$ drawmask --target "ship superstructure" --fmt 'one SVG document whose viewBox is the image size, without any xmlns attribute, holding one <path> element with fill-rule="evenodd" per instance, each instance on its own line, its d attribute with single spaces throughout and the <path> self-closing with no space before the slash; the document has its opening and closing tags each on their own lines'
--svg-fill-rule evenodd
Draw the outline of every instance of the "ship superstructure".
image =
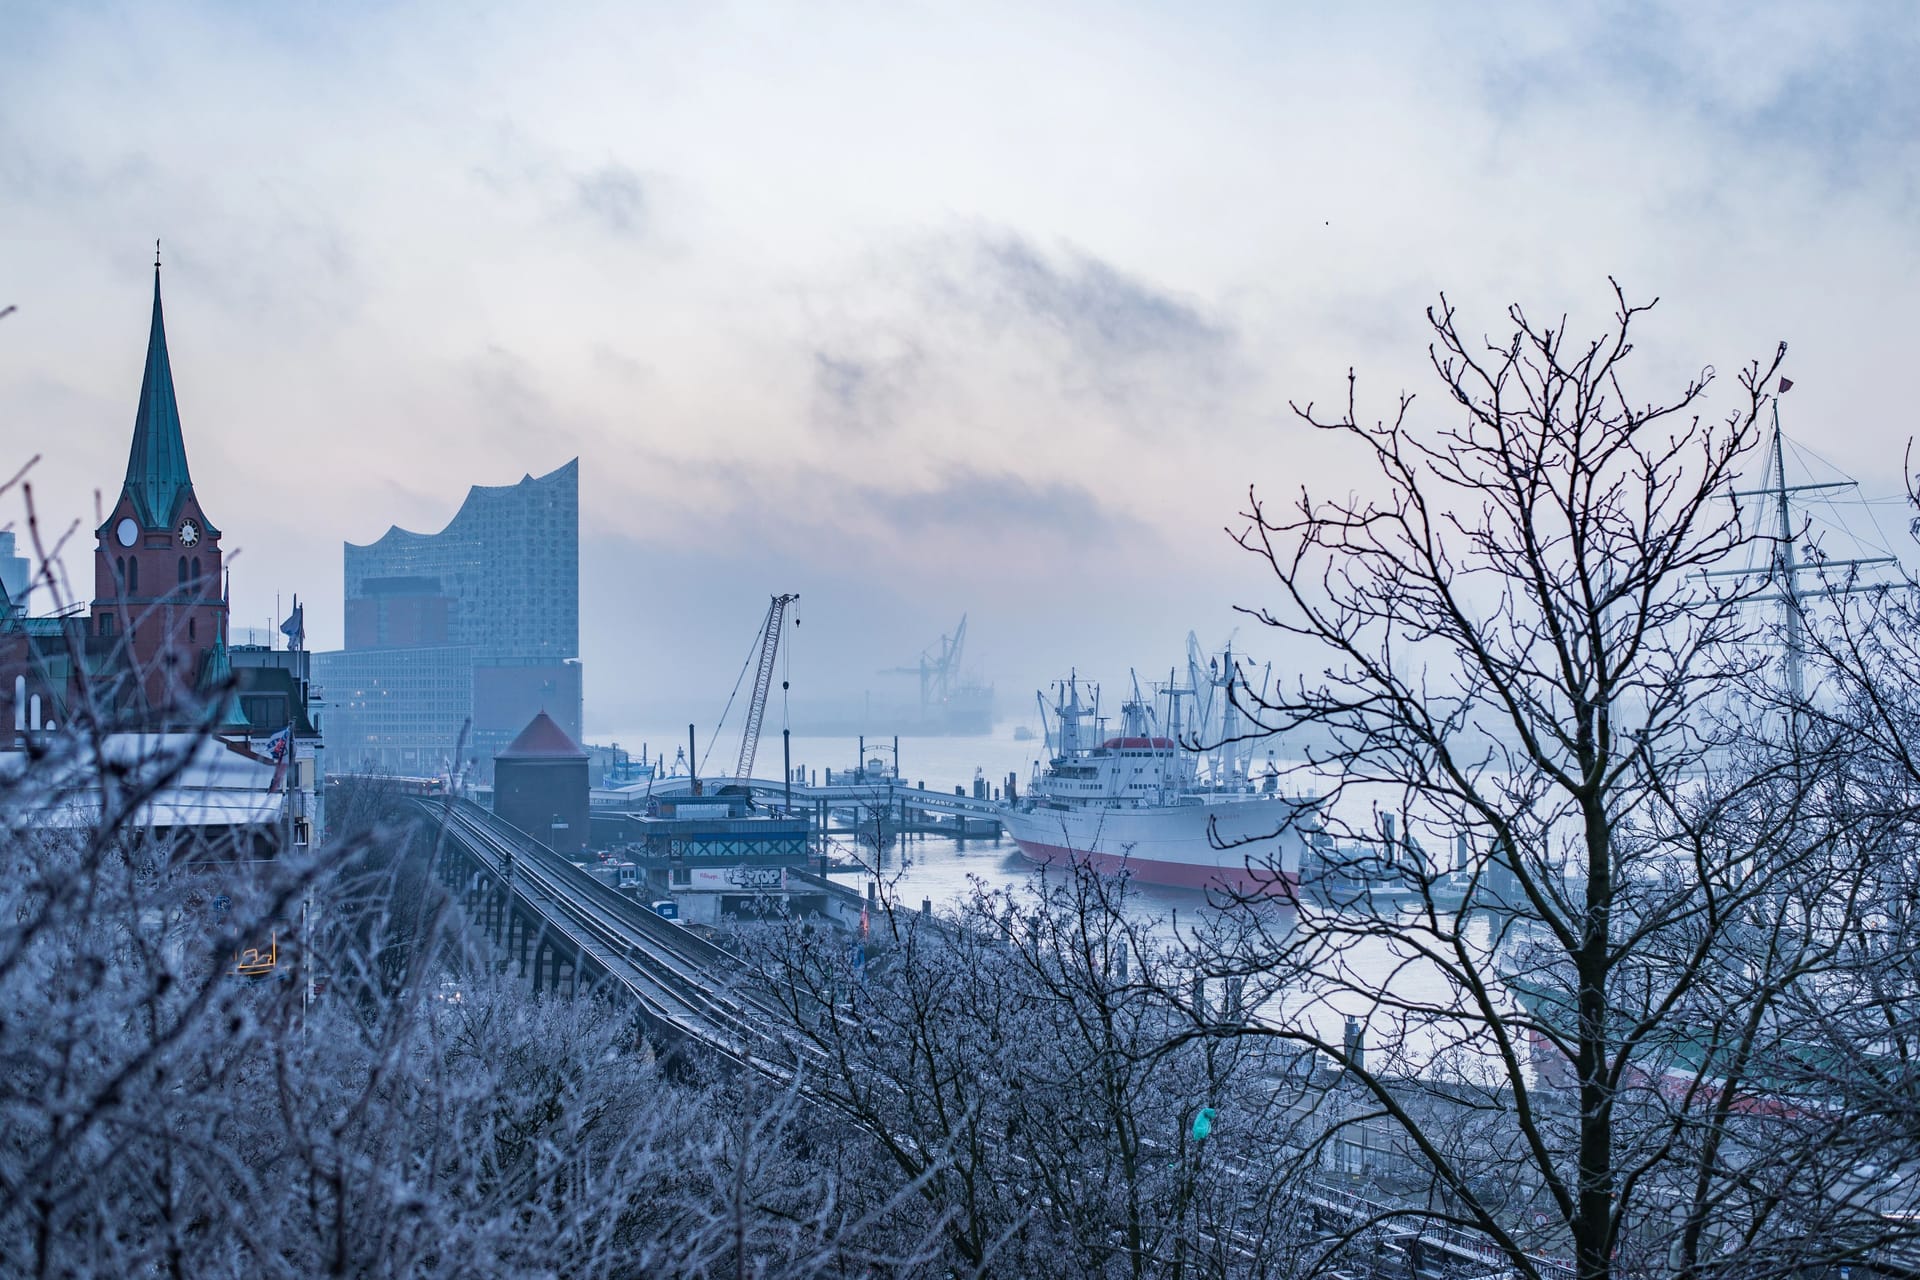
<svg viewBox="0 0 1920 1280">
<path fill-rule="evenodd" d="M 1052 704 L 1039 700 L 1047 732 L 1048 759 L 1037 767 L 1026 797 L 1003 814 L 1004 826 L 1026 856 L 1039 863 L 1085 862 L 1104 872 L 1124 872 L 1139 883 L 1247 893 L 1291 895 L 1297 891 L 1306 802 L 1279 795 L 1275 769 L 1256 782 L 1246 767 L 1243 743 L 1218 743 L 1209 751 L 1194 750 L 1211 717 L 1187 710 L 1198 682 L 1182 685 L 1170 680 L 1151 698 L 1142 695 L 1137 680 L 1121 709 L 1119 732 L 1108 737 L 1099 708 L 1099 687 L 1073 676 L 1056 684 Z M 1231 662 L 1223 672 L 1216 663 L 1211 680 L 1232 680 Z M 1224 699 L 1224 686 L 1207 690 Z"/>
</svg>

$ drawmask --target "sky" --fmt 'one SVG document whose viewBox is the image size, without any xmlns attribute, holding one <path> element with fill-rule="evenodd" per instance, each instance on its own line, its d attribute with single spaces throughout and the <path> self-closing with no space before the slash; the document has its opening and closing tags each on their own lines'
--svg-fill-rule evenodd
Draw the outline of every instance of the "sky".
<svg viewBox="0 0 1920 1280">
<path fill-rule="evenodd" d="M 43 521 L 91 523 L 120 485 L 147 332 L 152 240 L 163 239 L 168 338 L 196 489 L 233 559 L 236 626 L 303 598 L 312 648 L 339 644 L 342 542 L 444 526 L 471 483 L 503 484 L 581 457 L 582 640 L 589 737 L 650 720 L 719 713 L 773 591 L 801 593 L 788 676 L 802 692 L 909 694 L 912 682 L 886 676 L 969 615 L 968 666 L 1017 714 L 1039 683 L 1075 668 L 1111 680 L 1172 665 L 1188 633 L 1293 663 L 1234 608 L 1272 600 L 1266 569 L 1230 541 L 1252 485 L 1268 499 L 1366 486 L 1358 458 L 1299 422 L 1288 405 L 1337 400 L 1355 369 L 1363 414 L 1388 413 L 1402 388 L 1436 412 L 1423 313 L 1443 289 L 1475 330 L 1503 336 L 1508 303 L 1591 330 L 1607 320 L 1612 275 L 1637 299 L 1661 298 L 1637 339 L 1636 386 L 1653 399 L 1709 365 L 1720 374 L 1707 411 L 1730 411 L 1736 370 L 1788 341 L 1787 432 L 1878 494 L 1900 491 L 1920 236 L 1920 16 L 1907 4 L 1442 5 L 703 4 L 14 4 L 0 16 L 0 308 L 0 454 L 31 472 Z"/>
</svg>

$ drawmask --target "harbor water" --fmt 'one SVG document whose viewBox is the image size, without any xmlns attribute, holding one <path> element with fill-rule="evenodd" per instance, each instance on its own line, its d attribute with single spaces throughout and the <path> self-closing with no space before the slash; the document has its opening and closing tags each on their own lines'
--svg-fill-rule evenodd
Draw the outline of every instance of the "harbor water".
<svg viewBox="0 0 1920 1280">
<path fill-rule="evenodd" d="M 876 888 L 903 909 L 951 910 L 978 888 L 991 892 L 1026 887 L 1043 871 L 1023 857 L 1010 837 L 959 840 L 947 835 L 910 835 L 895 842 L 881 861 Z M 1406 947 L 1381 936 L 1356 938 L 1340 957 L 1339 993 L 1319 998 L 1300 993 L 1262 1016 L 1309 1020 L 1320 1035 L 1338 1043 L 1346 1017 L 1372 1028 L 1376 1043 L 1389 1028 L 1375 999 L 1390 992 L 1392 999 L 1444 1007 L 1458 997 L 1446 974 L 1412 957 Z M 993 791 L 1013 772 L 1023 795 L 1045 749 L 1043 740 L 1015 741 L 1011 722 L 988 735 L 899 739 L 900 777 L 910 784 L 947 791 L 961 785 L 971 794 L 976 771 Z M 1166 942 L 1217 910 L 1204 891 L 1136 883 L 1128 898 L 1135 920 Z M 824 783 L 829 767 L 838 774 L 859 764 L 859 741 L 853 737 L 795 736 L 790 740 L 793 764 Z M 710 749 L 704 740 L 698 744 L 707 761 L 701 776 L 732 777 L 739 744 L 723 740 Z M 777 728 L 762 737 L 753 774 L 764 780 L 781 776 L 781 742 Z M 875 853 L 854 843 L 850 832 L 837 836 L 836 858 L 872 865 Z M 670 734 L 619 734 L 621 747 L 637 754 L 643 741 L 654 754 Z M 866 738 L 866 756 L 893 765 L 893 736 L 877 735 Z M 862 892 L 876 879 L 872 870 L 848 868 L 833 878 Z M 1399 1046 L 1402 1054 L 1415 1061 L 1426 1058 L 1422 1043 L 1431 1037 L 1415 1034 Z M 1471 921 L 1468 935 L 1486 945 L 1487 921 Z M 1276 922 L 1284 931 L 1293 915 L 1283 910 Z M 677 747 L 669 745 L 666 755 L 671 762 Z M 677 746 L 684 750 L 684 727 Z"/>
</svg>

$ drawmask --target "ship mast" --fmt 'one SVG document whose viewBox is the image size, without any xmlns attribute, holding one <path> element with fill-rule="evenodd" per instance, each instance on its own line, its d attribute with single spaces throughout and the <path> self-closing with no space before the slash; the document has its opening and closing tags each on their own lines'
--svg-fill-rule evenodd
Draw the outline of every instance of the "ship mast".
<svg viewBox="0 0 1920 1280">
<path fill-rule="evenodd" d="M 1835 585 L 1822 583 L 1815 593 L 1801 587 L 1799 573 L 1830 568 L 1854 569 L 1898 563 L 1894 556 L 1810 560 L 1803 563 L 1798 553 L 1798 527 L 1792 514 L 1790 495 L 1815 491 L 1858 490 L 1857 481 L 1812 482 L 1790 485 L 1786 482 L 1783 437 L 1779 413 L 1779 393 L 1772 402 L 1772 436 L 1766 474 L 1770 482 L 1766 488 L 1733 492 L 1732 497 L 1760 497 L 1772 504 L 1775 520 L 1774 553 L 1766 571 L 1747 569 L 1712 571 L 1703 576 L 1750 576 L 1763 571 L 1778 587 L 1778 594 L 1764 599 L 1781 605 L 1787 689 L 1796 707 L 1804 698 L 1805 640 L 1803 602 L 1809 594 L 1847 594 L 1865 588 L 1857 584 Z M 1782 378 L 1780 392 L 1784 393 L 1793 383 Z"/>
<path fill-rule="evenodd" d="M 1773 431 L 1771 445 L 1777 517 L 1775 576 L 1781 585 L 1783 621 L 1786 644 L 1786 672 L 1789 691 L 1796 705 L 1804 697 L 1804 633 L 1797 573 L 1795 531 L 1791 517 L 1784 465 L 1783 443 L 1776 396 L 1772 405 Z"/>
</svg>

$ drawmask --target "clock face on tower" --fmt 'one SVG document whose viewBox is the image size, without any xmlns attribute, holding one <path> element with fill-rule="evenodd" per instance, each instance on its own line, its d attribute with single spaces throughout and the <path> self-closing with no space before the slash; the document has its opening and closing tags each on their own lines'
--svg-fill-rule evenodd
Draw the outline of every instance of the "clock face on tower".
<svg viewBox="0 0 1920 1280">
<path fill-rule="evenodd" d="M 115 530 L 115 534 L 120 546 L 127 548 L 132 548 L 138 536 L 138 525 L 131 517 L 124 517 L 118 523 Z"/>
<path fill-rule="evenodd" d="M 179 527 L 178 536 L 181 545 L 188 547 L 196 545 L 200 537 L 200 531 L 195 521 L 191 519 L 185 519 Z"/>
</svg>

